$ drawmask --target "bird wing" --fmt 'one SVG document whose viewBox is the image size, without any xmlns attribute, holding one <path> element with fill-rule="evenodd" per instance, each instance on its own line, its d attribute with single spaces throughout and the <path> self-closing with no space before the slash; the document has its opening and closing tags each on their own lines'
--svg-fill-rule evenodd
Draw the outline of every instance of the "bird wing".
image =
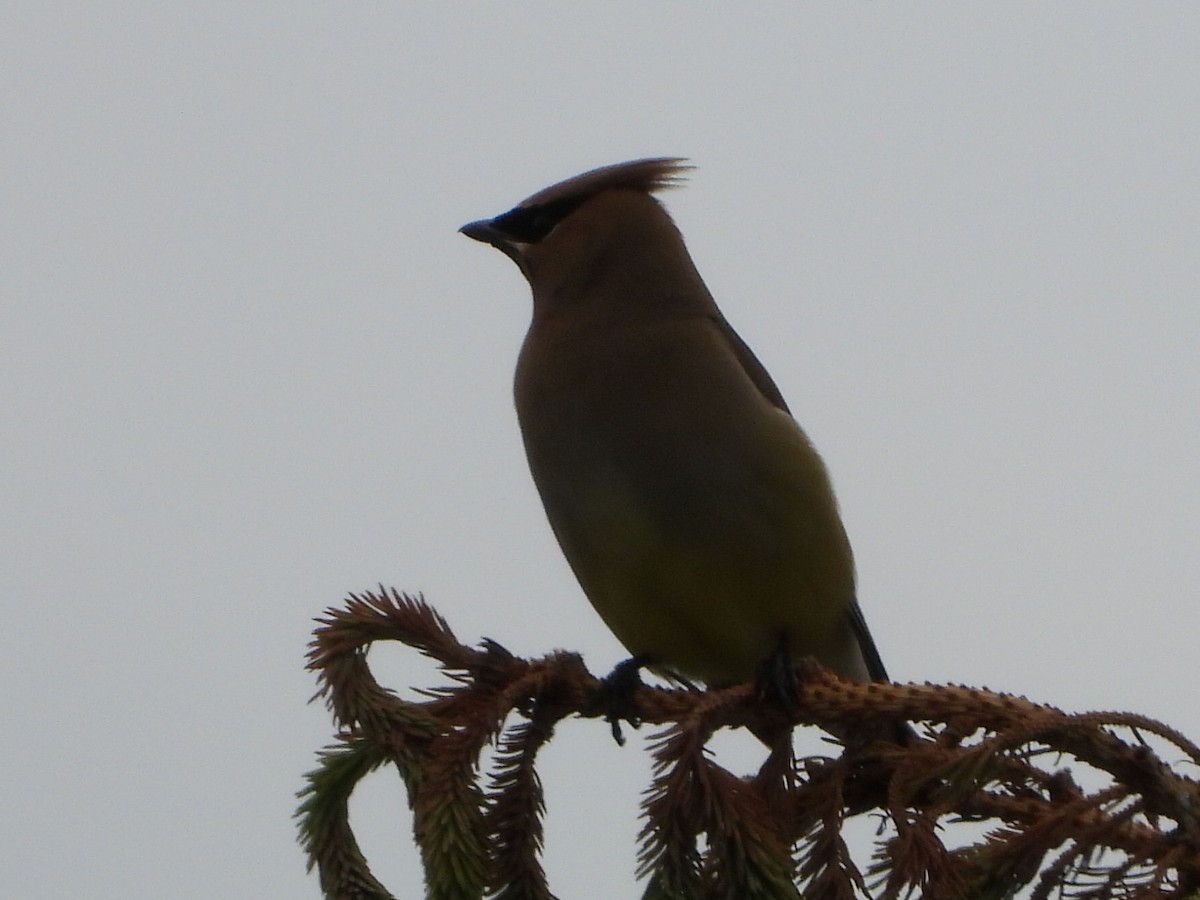
<svg viewBox="0 0 1200 900">
<path fill-rule="evenodd" d="M 780 391 L 767 371 L 748 346 L 721 314 L 712 315 L 712 320 L 719 332 L 728 343 L 735 356 L 760 393 L 774 406 L 790 415 L 790 411 Z M 882 659 L 870 633 L 860 606 L 856 598 L 847 611 L 852 631 L 857 641 L 871 679 L 877 681 L 889 681 Z"/>
<path fill-rule="evenodd" d="M 755 386 L 771 404 L 790 415 L 790 411 L 780 391 L 767 371 L 747 345 L 723 316 L 718 313 L 710 317 L 722 336 L 728 343 L 735 356 Z"/>
</svg>

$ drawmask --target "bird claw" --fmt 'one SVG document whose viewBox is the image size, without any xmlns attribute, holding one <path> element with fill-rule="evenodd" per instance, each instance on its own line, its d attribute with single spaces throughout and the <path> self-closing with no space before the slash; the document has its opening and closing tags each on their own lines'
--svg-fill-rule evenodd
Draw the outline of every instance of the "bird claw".
<svg viewBox="0 0 1200 900">
<path fill-rule="evenodd" d="M 650 662 L 645 656 L 635 656 L 620 663 L 606 676 L 601 679 L 594 695 L 588 705 L 589 709 L 602 713 L 605 720 L 610 726 L 613 737 L 619 746 L 624 746 L 625 740 L 620 724 L 623 720 L 635 729 L 640 727 L 641 719 L 637 712 L 634 693 L 644 685 L 639 671 Z"/>
</svg>

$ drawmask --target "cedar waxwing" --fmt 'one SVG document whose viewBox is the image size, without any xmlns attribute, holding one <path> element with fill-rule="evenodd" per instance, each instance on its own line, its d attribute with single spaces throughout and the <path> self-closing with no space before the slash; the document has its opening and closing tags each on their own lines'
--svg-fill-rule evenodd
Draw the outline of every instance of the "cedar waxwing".
<svg viewBox="0 0 1200 900">
<path fill-rule="evenodd" d="M 533 314 L 515 372 L 515 401 L 528 461 L 554 534 L 587 597 L 626 649 L 654 667 L 718 686 L 750 678 L 781 649 L 797 660 L 807 656 L 854 680 L 886 680 L 886 673 L 857 603 L 852 553 L 824 464 L 792 416 L 771 377 L 723 316 L 688 255 L 682 236 L 653 193 L 679 184 L 688 167 L 682 159 L 660 157 L 603 167 L 544 189 L 501 216 L 465 225 L 461 233 L 498 248 L 518 265 L 532 288 Z"/>
</svg>

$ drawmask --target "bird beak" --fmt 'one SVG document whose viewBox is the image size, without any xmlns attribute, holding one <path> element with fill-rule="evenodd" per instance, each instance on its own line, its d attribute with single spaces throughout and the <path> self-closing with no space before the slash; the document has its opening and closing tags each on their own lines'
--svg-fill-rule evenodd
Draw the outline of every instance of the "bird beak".
<svg viewBox="0 0 1200 900">
<path fill-rule="evenodd" d="M 509 243 L 504 235 L 495 228 L 489 218 L 468 223 L 460 228 L 459 232 L 475 240 L 503 249 L 503 245 Z"/>
<path fill-rule="evenodd" d="M 499 250 L 523 268 L 521 260 L 523 250 L 526 245 L 522 242 L 514 241 L 494 226 L 491 219 L 471 222 L 461 227 L 459 232 L 473 239 L 490 245 Z"/>
</svg>

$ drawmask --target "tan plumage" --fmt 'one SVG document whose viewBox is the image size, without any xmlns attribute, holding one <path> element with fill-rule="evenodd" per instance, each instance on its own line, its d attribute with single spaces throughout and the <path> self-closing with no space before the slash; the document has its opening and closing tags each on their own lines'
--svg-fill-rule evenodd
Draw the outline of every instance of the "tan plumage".
<svg viewBox="0 0 1200 900">
<path fill-rule="evenodd" d="M 628 650 L 662 667 L 715 685 L 750 678 L 782 643 L 797 658 L 810 655 L 846 677 L 862 680 L 887 678 L 856 601 L 852 555 L 824 465 L 792 416 L 770 376 L 722 316 L 690 258 L 678 229 L 652 193 L 679 184 L 687 166 L 677 158 L 638 160 L 592 171 L 542 190 L 501 216 L 463 226 L 463 233 L 497 247 L 517 263 L 532 287 L 534 316 L 516 367 L 515 400 L 530 467 L 555 536 L 589 600 Z"/>
</svg>

